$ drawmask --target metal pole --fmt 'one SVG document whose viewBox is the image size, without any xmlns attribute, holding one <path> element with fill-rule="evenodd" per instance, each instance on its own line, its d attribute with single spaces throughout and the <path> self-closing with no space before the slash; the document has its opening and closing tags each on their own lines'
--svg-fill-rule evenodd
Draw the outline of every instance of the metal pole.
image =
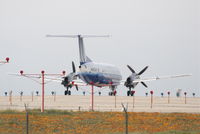
<svg viewBox="0 0 200 134">
<path fill-rule="evenodd" d="M 54 92 L 54 103 L 56 100 L 56 92 Z"/>
<path fill-rule="evenodd" d="M 44 112 L 44 71 L 40 72 L 42 73 L 42 103 L 41 112 Z"/>
<path fill-rule="evenodd" d="M 151 93 L 151 107 L 152 109 L 153 99 L 153 95 Z"/>
<path fill-rule="evenodd" d="M 26 134 L 30 133 L 29 132 L 29 117 L 28 110 L 27 106 L 29 105 L 25 104 L 24 103 L 26 114 Z"/>
<path fill-rule="evenodd" d="M 126 134 L 128 134 L 128 114 L 126 110 L 125 114 L 126 122 L 125 121 L 126 125 Z"/>
<path fill-rule="evenodd" d="M 153 91 L 150 91 L 151 97 L 151 107 L 152 109 L 153 99 Z"/>
<path fill-rule="evenodd" d="M 186 94 L 185 96 L 185 105 L 186 103 Z"/>
<path fill-rule="evenodd" d="M 168 93 L 168 105 L 170 102 L 170 98 L 169 100 L 170 95 Z"/>
<path fill-rule="evenodd" d="M 27 110 L 26 112 L 26 134 L 30 133 L 29 132 L 29 115 Z"/>
<path fill-rule="evenodd" d="M 92 105 L 91 103 L 92 107 L 92 112 L 94 109 L 94 105 L 93 107 L 94 103 L 94 89 L 92 84 L 91 98 L 92 100 L 91 101 Z"/>
<path fill-rule="evenodd" d="M 12 91 L 9 92 L 9 97 L 10 105 L 12 105 Z"/>
<path fill-rule="evenodd" d="M 128 115 L 127 111 L 128 107 L 128 103 L 127 106 L 127 108 L 125 108 L 125 107 L 122 103 L 123 110 L 125 114 L 125 134 L 128 134 Z"/>
<path fill-rule="evenodd" d="M 116 107 L 116 93 L 115 95 L 115 109 Z"/>
<path fill-rule="evenodd" d="M 134 99 L 135 101 L 134 95 L 133 93 L 133 109 L 134 107 L 134 101 L 135 103 Z"/>
<path fill-rule="evenodd" d="M 31 93 L 32 97 L 32 103 L 33 101 L 33 92 Z"/>
</svg>

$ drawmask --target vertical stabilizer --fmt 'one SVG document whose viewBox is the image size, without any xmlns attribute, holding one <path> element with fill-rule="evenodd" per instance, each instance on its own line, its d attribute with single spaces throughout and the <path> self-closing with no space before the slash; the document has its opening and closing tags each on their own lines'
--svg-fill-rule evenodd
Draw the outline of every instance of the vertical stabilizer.
<svg viewBox="0 0 200 134">
<path fill-rule="evenodd" d="M 110 37 L 107 35 L 100 35 L 102 36 L 94 35 L 46 35 L 46 37 L 57 37 L 72 38 L 76 38 L 78 37 L 79 48 L 80 58 L 80 63 L 81 65 L 87 62 L 92 62 L 92 60 L 88 57 L 86 56 L 84 47 L 83 38 L 98 37 Z"/>
<path fill-rule="evenodd" d="M 87 62 L 87 57 L 85 53 L 85 50 L 83 42 L 83 36 L 82 38 L 79 34 L 78 36 L 79 48 L 80 59 L 80 63 L 81 65 Z"/>
</svg>

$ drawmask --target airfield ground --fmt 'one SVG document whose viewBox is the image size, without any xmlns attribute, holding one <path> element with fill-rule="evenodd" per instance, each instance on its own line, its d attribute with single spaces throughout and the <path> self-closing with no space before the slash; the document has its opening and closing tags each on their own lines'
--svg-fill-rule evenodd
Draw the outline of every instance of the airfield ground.
<svg viewBox="0 0 200 134">
<path fill-rule="evenodd" d="M 137 97 L 115 96 L 94 96 L 94 111 L 91 111 L 91 96 L 55 96 L 45 96 L 45 109 L 44 113 L 40 113 L 41 100 L 41 96 L 34 96 L 32 101 L 32 96 L 23 96 L 20 101 L 20 96 L 12 96 L 12 106 L 9 100 L 9 96 L 0 96 L 0 133 L 7 134 L 11 134 L 26 133 L 26 114 L 24 110 L 24 103 L 28 104 L 29 112 L 29 134 L 42 134 L 46 133 L 51 134 L 121 134 L 125 132 L 125 123 L 124 112 L 122 112 L 121 102 L 125 105 L 128 104 L 128 130 L 130 134 L 195 134 L 200 134 L 200 98 L 187 98 L 185 103 L 185 97 L 178 98 L 174 97 L 170 97 L 170 101 L 168 104 L 168 97 L 153 97 L 153 104 L 151 109 L 151 97 Z M 116 100 L 116 108 L 115 105 L 115 98 Z M 133 98 L 134 100 L 134 107 L 133 104 Z"/>
<path fill-rule="evenodd" d="M 153 97 L 153 101 L 152 108 L 151 107 L 151 98 L 150 96 L 146 97 L 141 97 L 135 96 L 134 98 L 129 96 L 130 97 L 124 96 L 111 96 L 94 96 L 94 110 L 97 111 L 115 111 L 117 112 L 122 111 L 122 107 L 121 103 L 124 103 L 124 105 L 128 104 L 128 111 L 131 112 L 160 112 L 169 113 L 173 112 L 184 113 L 200 113 L 200 98 L 196 97 L 187 97 L 186 100 L 186 105 L 185 102 L 185 97 L 179 97 L 181 98 L 174 97 L 170 97 L 169 104 L 168 101 L 168 97 Z M 91 109 L 91 96 L 66 96 L 62 95 L 64 96 L 45 96 L 45 109 L 67 110 L 72 111 L 90 111 Z M 34 96 L 32 102 L 32 97 L 30 96 L 23 96 L 21 100 L 20 101 L 20 96 L 13 96 L 12 99 L 12 105 L 9 100 L 10 100 L 9 96 L 0 96 L 0 110 L 5 110 L 9 109 L 14 110 L 18 110 L 23 111 L 24 109 L 24 103 L 28 104 L 28 108 L 31 109 L 40 109 L 41 107 L 41 96 Z"/>
</svg>

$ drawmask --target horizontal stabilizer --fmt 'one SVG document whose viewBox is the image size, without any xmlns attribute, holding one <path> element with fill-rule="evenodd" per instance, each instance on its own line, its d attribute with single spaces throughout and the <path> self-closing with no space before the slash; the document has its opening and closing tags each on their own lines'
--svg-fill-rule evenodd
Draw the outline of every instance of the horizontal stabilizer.
<svg viewBox="0 0 200 134">
<path fill-rule="evenodd" d="M 46 37 L 59 37 L 72 38 L 78 38 L 79 37 L 84 38 L 88 38 L 92 37 L 90 38 L 97 37 L 111 37 L 108 35 L 46 35 Z"/>
</svg>

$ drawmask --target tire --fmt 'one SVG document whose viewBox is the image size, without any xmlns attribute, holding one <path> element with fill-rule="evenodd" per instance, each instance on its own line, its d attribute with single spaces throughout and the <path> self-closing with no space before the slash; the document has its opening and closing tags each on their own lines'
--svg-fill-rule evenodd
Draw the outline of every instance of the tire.
<svg viewBox="0 0 200 134">
<path fill-rule="evenodd" d="M 68 93 L 67 89 L 66 91 L 65 89 L 64 95 L 67 95 Z"/>
<path fill-rule="evenodd" d="M 71 91 L 68 91 L 68 95 L 71 95 Z"/>
<path fill-rule="evenodd" d="M 109 92 L 108 95 L 111 96 L 111 92 Z"/>
<path fill-rule="evenodd" d="M 111 96 L 113 96 L 113 92 L 111 92 Z"/>
<path fill-rule="evenodd" d="M 127 91 L 127 96 L 131 95 L 130 94 L 130 91 Z"/>
</svg>

